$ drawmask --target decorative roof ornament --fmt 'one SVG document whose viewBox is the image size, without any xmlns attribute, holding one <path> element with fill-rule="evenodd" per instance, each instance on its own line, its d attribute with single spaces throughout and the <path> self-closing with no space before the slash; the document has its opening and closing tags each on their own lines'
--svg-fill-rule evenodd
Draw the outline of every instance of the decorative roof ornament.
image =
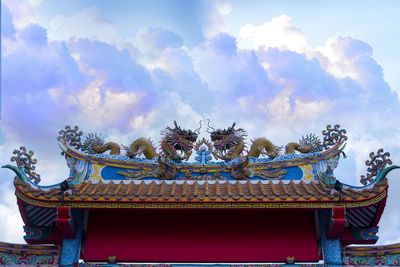
<svg viewBox="0 0 400 267">
<path fill-rule="evenodd" d="M 81 145 L 81 150 L 89 154 L 96 154 L 103 153 L 109 150 L 110 151 L 110 155 L 119 155 L 120 153 L 120 145 L 114 142 L 110 142 L 104 143 L 104 139 L 102 135 L 101 134 L 97 135 L 97 133 L 89 133 L 86 137 L 84 142 L 82 146 Z"/>
<path fill-rule="evenodd" d="M 122 145 L 123 149 L 126 151 L 126 155 L 130 158 L 134 158 L 138 156 L 143 154 L 147 159 L 152 159 L 158 157 L 158 155 L 151 139 L 147 139 L 142 137 L 137 139 L 133 142 L 131 143 L 130 147 Z M 110 142 L 106 144 L 110 144 L 113 142 Z"/>
<path fill-rule="evenodd" d="M 211 140 L 215 149 L 216 150 L 212 150 L 212 153 L 216 159 L 220 159 L 225 161 L 230 160 L 237 158 L 242 158 L 244 150 L 246 146 L 244 141 L 247 134 L 245 130 L 241 128 L 235 129 L 236 123 L 234 122 L 231 126 L 226 129 L 219 129 L 215 130 L 214 128 L 209 125 L 210 121 L 208 118 L 208 127 L 207 131 L 210 135 Z M 208 131 L 209 128 L 213 131 Z"/>
<path fill-rule="evenodd" d="M 327 150 L 339 143 L 347 140 L 346 131 L 345 129 L 340 129 L 340 125 L 336 124 L 333 129 L 331 125 L 327 125 L 325 130 L 322 131 L 322 135 L 324 135 L 323 140 L 323 147 Z"/>
<path fill-rule="evenodd" d="M 37 159 L 33 159 L 34 152 L 32 151 L 27 152 L 25 147 L 21 146 L 18 151 L 16 148 L 12 153 L 16 156 L 11 157 L 11 161 L 17 162 L 16 163 L 18 168 L 23 170 L 34 183 L 37 184 L 41 181 L 40 176 L 40 175 L 35 172 L 34 173 L 35 167 L 36 162 L 37 164 Z"/>
<path fill-rule="evenodd" d="M 196 143 L 194 148 L 196 152 L 197 156 L 194 158 L 199 164 L 204 165 L 208 163 L 208 162 L 212 160 L 211 153 L 213 150 L 211 142 L 210 142 L 203 137 L 204 138 Z"/>
<path fill-rule="evenodd" d="M 374 178 L 381 174 L 381 173 L 388 165 L 392 165 L 392 162 L 390 158 L 389 160 L 390 154 L 389 152 L 384 152 L 383 148 L 381 148 L 377 151 L 377 155 L 373 152 L 372 151 L 369 155 L 370 159 L 365 162 L 366 166 L 370 166 L 367 169 L 367 173 L 365 177 L 365 175 L 361 175 L 361 177 L 360 182 L 364 185 L 365 185 L 369 182 L 373 182 Z"/>
<path fill-rule="evenodd" d="M 200 127 L 194 131 L 187 129 L 182 129 L 174 120 L 174 129 L 168 126 L 164 128 L 161 132 L 162 137 L 161 146 L 163 157 L 167 157 L 173 160 L 180 161 L 184 160 L 188 161 L 192 153 L 192 150 L 200 132 L 201 124 L 200 120 Z"/>
<path fill-rule="evenodd" d="M 104 142 L 104 139 L 101 133 L 99 135 L 96 133 L 89 133 L 85 138 L 85 140 L 82 146 L 81 145 L 81 150 L 89 154 L 95 154 L 100 153 L 105 151 L 99 151 L 96 148 L 103 146 Z"/>
<path fill-rule="evenodd" d="M 319 152 L 323 150 L 323 145 L 321 144 L 321 140 L 314 134 L 308 134 L 304 137 L 303 135 L 301 139 L 299 139 L 299 145 L 304 148 L 308 147 L 312 147 L 311 148 L 310 152 Z"/>
<path fill-rule="evenodd" d="M 74 126 L 74 129 L 70 128 L 72 127 L 68 125 L 66 127 L 65 125 L 65 130 L 60 130 L 59 133 L 60 137 L 59 135 L 56 140 L 64 142 L 65 144 L 69 143 L 69 145 L 76 148 L 76 149 L 80 149 L 82 147 L 81 138 L 82 134 L 83 136 L 83 132 L 81 131 L 79 131 L 79 127 L 78 126 Z"/>
</svg>

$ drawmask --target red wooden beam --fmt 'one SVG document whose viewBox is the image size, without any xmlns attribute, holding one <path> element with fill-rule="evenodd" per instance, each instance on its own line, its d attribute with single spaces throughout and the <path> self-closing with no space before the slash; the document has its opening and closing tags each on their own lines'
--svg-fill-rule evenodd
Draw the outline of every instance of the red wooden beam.
<svg viewBox="0 0 400 267">
<path fill-rule="evenodd" d="M 64 238 L 75 238 L 75 232 L 76 234 L 74 223 L 71 214 L 71 208 L 69 207 L 58 207 L 57 210 L 57 216 L 56 223 L 57 227 L 60 231 L 62 234 Z"/>
<path fill-rule="evenodd" d="M 328 239 L 334 239 L 339 237 L 339 236 L 342 232 L 344 228 L 346 220 L 345 217 L 345 208 L 343 207 L 335 207 L 333 208 L 332 209 L 332 213 L 328 223 L 327 236 Z"/>
</svg>

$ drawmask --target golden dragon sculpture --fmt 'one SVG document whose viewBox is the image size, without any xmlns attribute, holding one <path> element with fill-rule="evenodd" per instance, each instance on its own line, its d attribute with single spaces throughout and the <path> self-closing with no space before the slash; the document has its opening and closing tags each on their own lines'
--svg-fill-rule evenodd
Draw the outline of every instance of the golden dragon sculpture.
<svg viewBox="0 0 400 267">
<path fill-rule="evenodd" d="M 199 128 L 194 131 L 181 128 L 174 120 L 174 127 L 167 126 L 161 131 L 162 137 L 160 144 L 161 151 L 160 155 L 156 151 L 156 149 L 151 140 L 143 137 L 137 139 L 128 146 L 122 146 L 126 151 L 126 155 L 131 158 L 134 158 L 143 155 L 148 159 L 152 159 L 160 156 L 174 160 L 179 161 L 184 160 L 188 160 L 192 153 L 192 150 L 196 141 L 201 127 L 201 122 Z M 110 151 L 110 155 L 119 155 L 121 151 L 120 145 L 114 142 L 109 142 L 105 143 L 103 137 L 95 133 L 91 133 L 86 136 L 86 138 L 81 148 L 81 150 L 89 154 L 94 154 L 105 153 L 106 151 Z"/>
<path fill-rule="evenodd" d="M 225 161 L 237 158 L 243 158 L 246 146 L 244 140 L 247 135 L 247 133 L 243 128 L 235 129 L 236 124 L 234 123 L 226 129 L 218 129 L 216 130 L 210 126 L 208 121 L 208 131 L 210 134 L 211 140 L 213 143 L 214 149 L 212 152 L 215 158 L 225 160 Z M 257 158 L 261 156 L 265 156 L 273 158 L 279 155 L 282 148 L 273 144 L 271 141 L 265 138 L 258 138 L 252 141 L 250 148 L 246 156 Z M 313 135 L 308 135 L 300 140 L 299 143 L 293 142 L 288 143 L 285 147 L 285 154 L 291 154 L 297 151 L 301 153 L 309 153 L 317 150 L 320 146 L 320 141 Z"/>
</svg>

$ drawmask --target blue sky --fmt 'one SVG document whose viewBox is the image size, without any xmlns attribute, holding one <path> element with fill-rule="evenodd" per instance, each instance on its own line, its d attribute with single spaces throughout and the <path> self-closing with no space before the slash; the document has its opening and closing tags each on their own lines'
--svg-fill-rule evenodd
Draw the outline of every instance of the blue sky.
<svg viewBox="0 0 400 267">
<path fill-rule="evenodd" d="M 13 150 L 23 144 L 34 151 L 39 161 L 37 170 L 42 175 L 42 184 L 49 184 L 65 179 L 67 169 L 56 144 L 56 133 L 67 124 L 78 125 L 86 132 L 102 132 L 106 139 L 126 144 L 141 136 L 149 137 L 158 142 L 160 129 L 176 120 L 186 128 L 196 128 L 199 120 L 209 118 L 217 128 L 225 128 L 234 121 L 249 132 L 249 138 L 266 137 L 278 144 L 289 143 L 308 133 L 320 134 L 327 124 L 340 123 L 348 132 L 347 159 L 342 160 L 335 174 L 342 182 L 357 185 L 361 174 L 366 172 L 365 161 L 371 151 L 376 151 L 381 147 L 391 152 L 394 163 L 400 164 L 400 120 L 398 63 L 400 38 L 399 19 L 400 5 L 398 1 L 385 1 L 385 6 L 377 1 L 256 1 L 144 1 L 94 1 L 4 0 L 2 4 L 2 136 L 0 161 L 7 164 Z M 0 182 L 0 212 L 8 218 L 0 224 L 0 241 L 22 242 L 22 226 L 12 189 L 12 174 L 3 169 L 0 173 L 4 178 Z M 400 208 L 395 205 L 399 200 L 394 191 L 400 187 L 400 174 L 394 173 L 389 176 L 391 189 L 386 210 L 381 222 L 380 243 L 400 242 Z"/>
</svg>

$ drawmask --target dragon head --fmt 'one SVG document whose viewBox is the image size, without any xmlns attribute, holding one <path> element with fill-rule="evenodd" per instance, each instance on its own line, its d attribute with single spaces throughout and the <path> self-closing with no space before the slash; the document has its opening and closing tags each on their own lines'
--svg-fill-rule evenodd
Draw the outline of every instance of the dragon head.
<svg viewBox="0 0 400 267">
<path fill-rule="evenodd" d="M 361 233 L 361 237 L 365 240 L 377 240 L 378 238 L 379 237 L 375 235 L 379 232 L 379 226 L 375 226 L 375 227 L 366 228 L 362 229 Z"/>
<path fill-rule="evenodd" d="M 178 125 L 176 121 L 174 121 L 174 128 L 172 128 L 168 126 L 164 128 L 161 132 L 161 133 L 163 137 L 162 142 L 166 142 L 173 150 L 182 152 L 186 154 L 190 152 L 193 148 L 198 136 L 200 128 L 195 130 L 195 131 L 184 129 L 183 129 Z"/>
<path fill-rule="evenodd" d="M 236 129 L 235 128 L 236 123 L 233 123 L 232 126 L 231 126 L 226 129 L 219 129 L 215 130 L 215 129 L 209 126 L 212 130 L 210 133 L 211 141 L 213 142 L 215 149 L 221 152 L 229 151 L 239 144 L 244 142 L 244 139 L 247 135 L 246 131 L 242 128 Z"/>
</svg>

